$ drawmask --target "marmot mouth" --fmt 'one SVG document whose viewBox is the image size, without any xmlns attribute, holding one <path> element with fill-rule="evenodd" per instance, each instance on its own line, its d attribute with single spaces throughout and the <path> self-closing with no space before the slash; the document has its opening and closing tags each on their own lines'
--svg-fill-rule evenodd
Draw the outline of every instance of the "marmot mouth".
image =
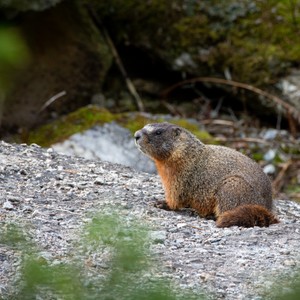
<svg viewBox="0 0 300 300">
<path fill-rule="evenodd" d="M 147 155 L 147 151 L 145 150 L 145 146 L 144 148 L 142 144 L 140 144 L 137 140 L 135 143 L 139 151 L 143 152 L 142 153 Z"/>
<path fill-rule="evenodd" d="M 135 144 L 139 150 L 143 152 L 142 150 L 142 146 L 140 144 L 137 140 L 135 140 Z"/>
<path fill-rule="evenodd" d="M 135 144 L 139 149 L 141 147 L 138 141 L 139 140 L 135 140 Z"/>
</svg>

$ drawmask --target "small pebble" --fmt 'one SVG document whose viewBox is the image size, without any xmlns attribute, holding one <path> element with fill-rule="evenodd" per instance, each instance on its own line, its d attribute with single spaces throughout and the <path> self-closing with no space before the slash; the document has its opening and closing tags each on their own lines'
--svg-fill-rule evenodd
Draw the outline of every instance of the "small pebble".
<svg viewBox="0 0 300 300">
<path fill-rule="evenodd" d="M 13 210 L 14 208 L 13 204 L 9 201 L 5 201 L 7 202 L 4 202 L 2 207 L 7 210 Z"/>
</svg>

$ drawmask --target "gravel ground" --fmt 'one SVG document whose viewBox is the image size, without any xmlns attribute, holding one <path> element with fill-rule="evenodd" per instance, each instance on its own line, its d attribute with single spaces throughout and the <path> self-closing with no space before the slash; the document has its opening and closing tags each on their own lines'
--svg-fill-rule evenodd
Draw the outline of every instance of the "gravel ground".
<svg viewBox="0 0 300 300">
<path fill-rule="evenodd" d="M 300 205 L 293 202 L 280 200 L 275 201 L 277 213 L 282 223 L 266 228 L 252 228 L 248 229 L 235 227 L 224 229 L 216 228 L 214 221 L 202 219 L 189 210 L 178 212 L 160 210 L 153 206 L 156 200 L 162 200 L 164 196 L 158 176 L 138 172 L 120 165 L 60 155 L 50 149 L 44 150 L 37 146 L 15 145 L 0 142 L 0 220 L 2 229 L 9 223 L 15 223 L 25 228 L 27 233 L 34 238 L 39 247 L 41 256 L 53 263 L 68 260 L 71 254 L 76 255 L 74 244 L 83 225 L 91 219 L 91 215 L 98 212 L 105 213 L 117 207 L 119 214 L 129 219 L 137 219 L 141 224 L 145 224 L 150 229 L 150 240 L 149 245 L 154 263 L 150 276 L 166 276 L 172 280 L 174 287 L 189 288 L 198 293 L 202 290 L 212 299 L 273 299 L 271 294 L 277 281 L 284 285 L 283 289 L 287 290 L 300 266 Z M 15 284 L 20 266 L 20 253 L 12 248 L 0 243 L 0 298 L 6 299 L 17 289 Z M 110 254 L 105 252 L 88 254 L 96 259 L 91 271 L 95 276 L 105 276 L 104 268 L 99 267 L 96 260 L 103 261 Z"/>
</svg>

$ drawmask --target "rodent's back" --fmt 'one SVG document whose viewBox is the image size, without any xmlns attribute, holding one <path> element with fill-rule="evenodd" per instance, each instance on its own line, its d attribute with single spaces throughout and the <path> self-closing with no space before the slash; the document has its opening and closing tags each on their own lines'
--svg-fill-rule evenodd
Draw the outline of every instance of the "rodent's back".
<svg viewBox="0 0 300 300">
<path fill-rule="evenodd" d="M 258 164 L 248 157 L 237 151 L 227 147 L 212 145 L 205 145 L 201 152 L 196 163 L 191 165 L 187 164 L 186 172 L 190 174 L 188 178 L 194 181 L 193 186 L 203 186 L 205 190 L 204 192 L 206 195 L 214 192 L 219 185 L 228 178 L 233 177 L 237 177 L 242 179 L 250 185 L 253 192 L 253 201 L 249 200 L 251 202 L 255 201 L 255 204 L 261 204 L 265 206 L 270 210 L 272 206 L 272 190 L 270 180 Z M 199 176 L 195 176 L 195 174 L 199 174 Z M 195 192 L 198 190 L 196 187 Z"/>
</svg>

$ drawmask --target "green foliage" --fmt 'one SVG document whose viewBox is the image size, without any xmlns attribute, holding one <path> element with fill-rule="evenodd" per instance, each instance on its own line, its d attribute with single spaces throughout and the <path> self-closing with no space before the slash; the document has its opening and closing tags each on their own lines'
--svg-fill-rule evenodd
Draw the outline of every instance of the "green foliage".
<svg viewBox="0 0 300 300">
<path fill-rule="evenodd" d="M 214 139 L 208 132 L 203 130 L 199 130 L 199 127 L 195 124 L 193 124 L 183 119 L 177 119 L 179 120 L 171 119 L 170 122 L 180 126 L 190 131 L 199 139 L 204 143 L 215 144 L 217 143 Z"/>
<path fill-rule="evenodd" d="M 123 113 L 118 115 L 120 116 L 117 120 L 118 123 L 126 128 L 133 134 L 138 130 L 145 126 L 146 124 L 155 122 L 156 121 L 152 118 L 148 117 L 143 114 L 135 113 Z"/>
<path fill-rule="evenodd" d="M 36 246 L 33 242 L 19 227 L 11 223 L 3 224 L 0 231 L 0 244 L 12 248 L 21 253 L 22 265 L 21 271 L 22 273 L 18 294 L 13 296 L 13 299 L 21 299 L 27 300 L 34 299 L 34 295 L 38 295 L 41 290 L 50 291 L 58 295 L 63 295 L 65 299 L 82 299 L 82 290 L 80 284 L 80 279 L 78 275 L 78 268 L 72 264 L 51 265 L 46 260 L 39 256 L 38 250 Z"/>
<path fill-rule="evenodd" d="M 12 247 L 21 253 L 22 260 L 21 277 L 17 291 L 10 299 L 36 299 L 40 298 L 47 299 L 64 299 L 68 300 L 91 299 L 157 300 L 194 299 L 200 299 L 197 295 L 181 290 L 175 291 L 166 279 L 155 279 L 151 273 L 151 256 L 148 249 L 150 243 L 147 229 L 133 221 L 113 214 L 95 216 L 84 228 L 81 240 L 77 242 L 76 249 L 81 249 L 69 258 L 68 262 L 54 263 L 41 258 L 38 249 L 20 229 L 14 225 L 2 226 L 0 230 L 0 243 L 7 247 Z M 109 267 L 104 276 L 100 276 L 102 269 L 97 269 L 98 276 L 91 277 L 81 257 L 95 253 L 100 253 L 108 249 L 110 257 L 106 262 Z"/>
<path fill-rule="evenodd" d="M 299 300 L 300 296 L 300 285 L 296 286 L 295 285 L 295 289 L 287 294 L 284 295 L 279 298 L 277 298 L 278 300 L 282 299 L 280 300 Z"/>
<path fill-rule="evenodd" d="M 272 292 L 272 297 L 268 297 L 268 298 L 276 300 L 296 300 L 300 299 L 300 273 L 299 273 L 293 277 L 291 281 L 287 282 L 286 280 L 283 280 L 282 284 L 275 286 L 274 284 L 273 294 Z"/>
<path fill-rule="evenodd" d="M 259 152 L 253 152 L 251 156 L 252 158 L 253 159 L 258 162 L 263 160 L 263 155 L 264 157 L 263 153 Z"/>
<path fill-rule="evenodd" d="M 11 82 L 18 71 L 23 68 L 28 64 L 29 60 L 29 52 L 25 42 L 22 37 L 21 33 L 16 29 L 12 27 L 0 26 L 0 87 L 0 91 L 6 91 L 9 87 Z"/>
<path fill-rule="evenodd" d="M 0 33 L 0 40 L 1 44 L 0 53 L 1 62 L 2 64 L 6 64 L 12 66 L 22 65 L 24 62 L 24 55 L 26 58 L 26 49 L 21 37 L 18 31 L 11 28 L 1 28 Z"/>
<path fill-rule="evenodd" d="M 134 222 L 129 222 L 114 215 L 112 216 L 102 216 L 93 218 L 92 222 L 86 226 L 85 231 L 87 233 L 85 239 L 87 245 L 91 245 L 95 252 L 100 249 L 108 248 L 111 254 L 110 271 L 107 277 L 102 284 L 101 294 L 112 297 L 112 299 L 151 299 L 151 296 L 154 291 L 161 297 L 165 295 L 156 290 L 156 282 L 148 291 L 140 280 L 149 268 L 148 254 L 146 250 L 147 236 L 147 230 Z"/>
<path fill-rule="evenodd" d="M 28 243 L 24 234 L 20 228 L 14 224 L 12 223 L 3 223 L 1 224 L 0 239 L 0 243 L 6 245 L 10 247 L 15 248 L 20 250 L 21 249 L 25 246 L 25 248 L 30 247 L 32 247 L 32 245 Z"/>
<path fill-rule="evenodd" d="M 80 270 L 71 264 L 53 265 L 55 266 L 46 263 L 42 260 L 38 260 L 34 255 L 28 255 L 23 262 L 23 275 L 22 273 L 23 286 L 16 297 L 18 299 L 35 299 L 36 295 L 43 293 L 47 295 L 54 295 L 67 299 L 73 300 L 85 299 L 85 290 L 78 273 Z"/>
<path fill-rule="evenodd" d="M 114 262 L 112 269 L 113 278 L 118 276 L 119 270 L 121 270 L 121 273 L 126 272 L 133 272 L 138 271 L 147 267 L 147 263 L 144 259 L 146 255 L 144 247 L 147 240 L 147 230 L 143 227 L 132 224 L 124 224 L 123 220 L 114 216 L 99 216 L 92 219 L 92 222 L 86 226 L 85 232 L 87 232 L 86 239 L 87 244 L 91 244 L 96 249 L 103 247 L 111 247 L 114 253 L 112 261 Z"/>
</svg>

